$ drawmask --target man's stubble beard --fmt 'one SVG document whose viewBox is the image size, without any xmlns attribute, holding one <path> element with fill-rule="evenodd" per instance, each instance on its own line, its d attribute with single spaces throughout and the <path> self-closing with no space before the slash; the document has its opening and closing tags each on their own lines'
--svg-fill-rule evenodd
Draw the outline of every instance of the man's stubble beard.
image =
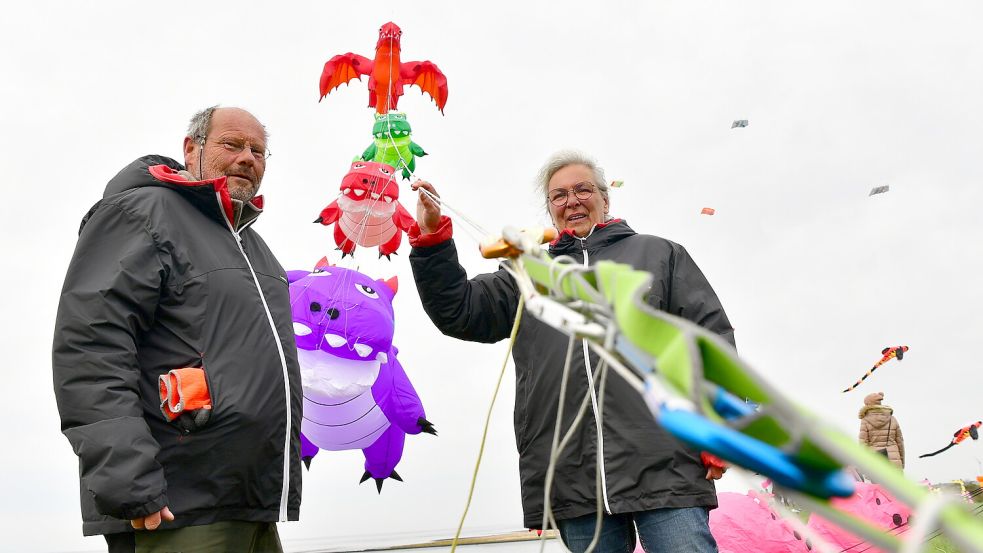
<svg viewBox="0 0 983 553">
<path fill-rule="evenodd" d="M 256 196 L 259 187 L 258 183 L 255 188 L 246 185 L 242 186 L 229 186 L 228 191 L 231 198 L 237 200 L 244 202 L 247 202 Z"/>
</svg>

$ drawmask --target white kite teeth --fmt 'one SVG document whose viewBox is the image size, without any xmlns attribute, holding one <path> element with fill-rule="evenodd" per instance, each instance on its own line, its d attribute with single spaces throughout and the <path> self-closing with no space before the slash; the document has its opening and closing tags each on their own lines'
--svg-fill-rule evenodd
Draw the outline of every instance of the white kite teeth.
<svg viewBox="0 0 983 553">
<path fill-rule="evenodd" d="M 325 333 L 324 337 L 327 342 L 333 347 L 340 347 L 346 344 L 347 340 L 342 336 L 334 334 Z"/>
<path fill-rule="evenodd" d="M 371 354 L 373 349 L 372 347 L 366 344 L 360 344 L 356 343 L 354 346 L 355 351 L 359 356 L 364 358 Z"/>
</svg>

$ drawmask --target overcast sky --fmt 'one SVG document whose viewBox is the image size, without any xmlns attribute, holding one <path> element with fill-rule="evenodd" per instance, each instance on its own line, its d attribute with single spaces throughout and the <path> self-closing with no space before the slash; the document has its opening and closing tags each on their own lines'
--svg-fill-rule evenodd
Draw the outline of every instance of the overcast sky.
<svg viewBox="0 0 983 553">
<path fill-rule="evenodd" d="M 449 99 L 443 116 L 414 88 L 400 102 L 428 156 L 418 161 L 418 175 L 433 182 L 447 200 L 488 229 L 547 222 L 540 200 L 532 193 L 533 176 L 550 153 L 565 146 L 585 150 L 625 186 L 611 193 L 612 212 L 640 232 L 663 236 L 685 245 L 711 281 L 733 322 L 741 355 L 791 397 L 855 435 L 863 394 L 883 390 L 904 431 L 910 477 L 940 481 L 983 475 L 983 444 L 968 442 L 929 460 L 916 455 L 943 447 L 957 428 L 983 417 L 979 404 L 983 206 L 983 7 L 976 2 L 507 2 L 169 2 L 21 2 L 8 5 L 0 22 L 0 144 L 6 209 L 0 223 L 4 255 L 3 390 L 0 524 L 5 546 L 23 552 L 88 551 L 104 547 L 101 538 L 81 538 L 76 457 L 61 434 L 51 386 L 50 353 L 54 313 L 80 220 L 118 169 L 142 154 L 157 153 L 179 158 L 187 119 L 197 110 L 216 103 L 246 107 L 268 125 L 272 155 L 263 185 L 268 207 L 256 226 L 286 268 L 308 268 L 323 255 L 336 256 L 330 230 L 309 223 L 334 196 L 352 158 L 369 145 L 372 120 L 364 81 L 340 88 L 318 104 L 317 80 L 328 57 L 350 51 L 372 57 L 379 26 L 390 19 L 403 27 L 403 60 L 433 60 L 449 78 Z M 301 522 L 280 526 L 287 549 L 451 535 L 463 508 L 487 405 L 506 346 L 456 342 L 437 333 L 420 308 L 404 246 L 390 263 L 363 249 L 355 259 L 372 277 L 400 276 L 395 344 L 440 436 L 410 436 L 399 471 L 406 483 L 387 482 L 381 496 L 368 484 L 360 486 L 361 452 L 319 454 L 305 478 Z M 468 525 L 469 534 L 522 528 L 512 414 L 514 375 L 510 367 L 494 419 Z M 904 362 L 885 365 L 852 394 L 839 393 L 867 370 L 887 345 L 910 345 Z M 477 255 L 474 239 L 458 232 L 462 261 L 472 275 L 496 268 Z M 890 193 L 868 198 L 870 187 L 890 184 Z M 743 491 L 744 483 L 725 479 L 719 488 Z M 416 205 L 406 185 L 401 191 L 408 210 Z M 733 119 L 749 119 L 748 128 L 731 130 Z M 701 207 L 714 207 L 716 216 L 699 216 Z"/>
</svg>

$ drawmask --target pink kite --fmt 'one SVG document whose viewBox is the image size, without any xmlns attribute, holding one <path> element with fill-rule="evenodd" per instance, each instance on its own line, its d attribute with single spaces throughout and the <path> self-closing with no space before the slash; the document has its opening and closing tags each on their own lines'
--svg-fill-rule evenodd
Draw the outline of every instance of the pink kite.
<svg viewBox="0 0 983 553">
<path fill-rule="evenodd" d="M 386 164 L 369 161 L 356 160 L 352 164 L 349 172 L 342 180 L 339 197 L 325 208 L 314 222 L 325 226 L 335 224 L 334 235 L 335 242 L 344 255 L 353 255 L 356 244 L 365 247 L 379 246 L 379 257 L 388 256 L 396 251 L 401 243 L 402 233 L 410 228 L 415 220 L 398 201 L 399 191 L 394 168 Z"/>
<path fill-rule="evenodd" d="M 789 524 L 773 512 L 767 505 L 767 495 L 761 494 L 747 495 L 729 492 L 721 492 L 717 494 L 719 508 L 710 511 L 710 528 L 719 548 L 719 553 L 810 553 L 805 540 L 795 532 Z M 643 553 L 642 545 L 638 543 L 634 553 Z"/>
<path fill-rule="evenodd" d="M 909 520 L 910 510 L 905 504 L 897 501 L 878 485 L 870 483 L 857 482 L 856 493 L 850 498 L 834 498 L 830 500 L 837 509 L 851 513 L 882 529 L 896 533 L 899 527 L 906 528 Z M 863 540 L 830 523 L 815 513 L 809 517 L 808 526 L 830 544 L 848 551 L 863 550 L 869 553 L 879 553 L 883 551 L 871 546 Z"/>
</svg>

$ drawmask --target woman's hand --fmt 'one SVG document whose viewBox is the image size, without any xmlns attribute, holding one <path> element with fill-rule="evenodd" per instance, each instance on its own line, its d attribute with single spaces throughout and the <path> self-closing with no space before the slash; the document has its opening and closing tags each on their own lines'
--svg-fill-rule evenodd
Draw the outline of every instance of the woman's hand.
<svg viewBox="0 0 983 553">
<path fill-rule="evenodd" d="M 434 232 L 438 228 L 441 215 L 440 204 L 420 189 L 422 188 L 434 196 L 439 197 L 434 187 L 429 182 L 418 180 L 411 185 L 412 190 L 418 191 L 417 215 L 416 218 L 422 234 L 429 234 Z"/>
</svg>

